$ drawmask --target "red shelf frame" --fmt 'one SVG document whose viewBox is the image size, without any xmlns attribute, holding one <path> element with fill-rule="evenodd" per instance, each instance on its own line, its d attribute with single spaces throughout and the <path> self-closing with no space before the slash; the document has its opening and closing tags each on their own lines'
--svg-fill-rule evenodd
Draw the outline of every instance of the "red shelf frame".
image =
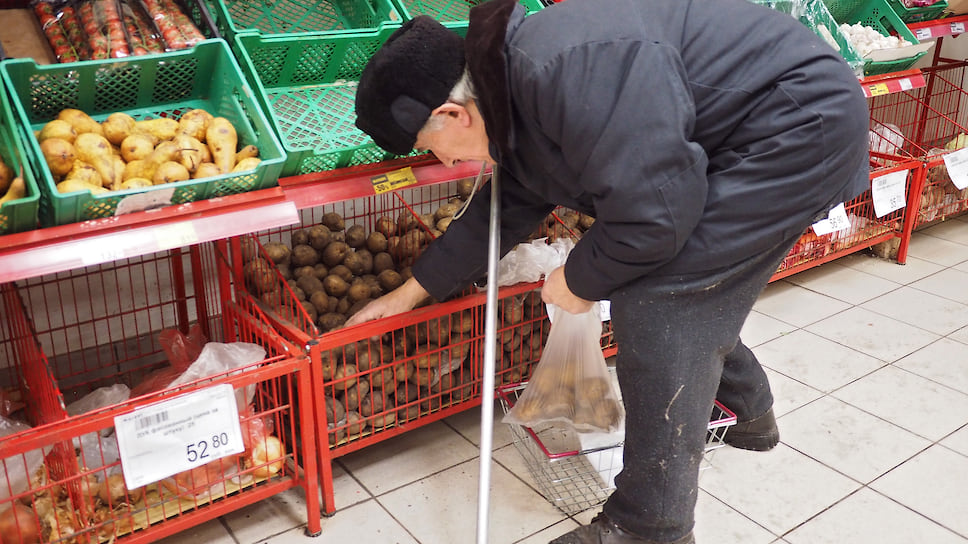
<svg viewBox="0 0 968 544">
<path fill-rule="evenodd" d="M 860 80 L 860 84 L 864 93 L 865 97 L 869 98 L 880 95 L 898 92 L 902 92 L 914 89 L 921 88 L 926 86 L 926 82 L 924 77 L 920 70 L 913 69 L 894 73 L 867 77 Z"/>
</svg>

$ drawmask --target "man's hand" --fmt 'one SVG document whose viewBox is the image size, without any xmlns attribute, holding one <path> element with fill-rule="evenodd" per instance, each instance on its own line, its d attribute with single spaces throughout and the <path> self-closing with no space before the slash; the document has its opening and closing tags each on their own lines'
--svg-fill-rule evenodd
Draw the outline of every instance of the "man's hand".
<svg viewBox="0 0 968 544">
<path fill-rule="evenodd" d="M 387 294 L 371 302 L 352 316 L 346 321 L 345 326 L 349 326 L 402 313 L 412 309 L 419 303 L 429 296 L 428 292 L 419 284 L 415 278 L 411 277 L 401 286 Z"/>
<path fill-rule="evenodd" d="M 545 303 L 553 304 L 570 313 L 577 314 L 584 313 L 590 310 L 594 302 L 578 297 L 572 293 L 566 282 L 564 272 L 564 266 L 555 269 L 546 277 L 541 291 L 542 295 L 542 299 Z"/>
</svg>

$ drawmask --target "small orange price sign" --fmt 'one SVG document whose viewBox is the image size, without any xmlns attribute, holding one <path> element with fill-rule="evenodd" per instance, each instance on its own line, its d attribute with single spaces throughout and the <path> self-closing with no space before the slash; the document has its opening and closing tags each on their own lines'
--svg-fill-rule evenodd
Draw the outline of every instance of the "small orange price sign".
<svg viewBox="0 0 968 544">
<path fill-rule="evenodd" d="M 400 169 L 370 178 L 376 194 L 380 194 L 416 184 L 417 180 L 410 167 L 405 167 Z"/>
<path fill-rule="evenodd" d="M 871 97 L 876 96 L 887 94 L 891 92 L 889 88 L 886 83 L 878 83 L 873 85 L 869 85 L 868 88 Z"/>
</svg>

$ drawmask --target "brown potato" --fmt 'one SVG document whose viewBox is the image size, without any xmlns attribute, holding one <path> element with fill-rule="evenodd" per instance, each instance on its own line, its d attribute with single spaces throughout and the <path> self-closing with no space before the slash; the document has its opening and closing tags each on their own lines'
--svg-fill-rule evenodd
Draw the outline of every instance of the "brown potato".
<svg viewBox="0 0 968 544">
<path fill-rule="evenodd" d="M 325 290 L 330 296 L 343 297 L 347 292 L 349 288 L 349 284 L 339 275 L 331 274 L 322 282 Z"/>
<path fill-rule="evenodd" d="M 345 268 L 349 271 L 351 276 L 362 276 L 365 272 L 363 258 L 356 252 L 350 251 L 345 256 L 341 264 L 336 266 Z"/>
<path fill-rule="evenodd" d="M 377 219 L 374 227 L 374 231 L 384 236 L 384 238 L 388 238 L 396 234 L 396 223 L 389 216 L 382 216 Z"/>
<path fill-rule="evenodd" d="M 321 224 L 329 228 L 329 230 L 335 232 L 344 230 L 344 221 L 342 216 L 336 212 L 329 212 L 324 214 L 321 220 Z"/>
<path fill-rule="evenodd" d="M 369 251 L 376 254 L 387 250 L 387 238 L 382 232 L 373 232 L 368 237 L 366 241 L 366 246 Z"/>
<path fill-rule="evenodd" d="M 317 322 L 322 332 L 328 332 L 342 327 L 345 322 L 346 318 L 344 315 L 334 312 L 330 312 L 325 314 L 321 314 L 318 318 Z"/>
<path fill-rule="evenodd" d="M 276 264 L 287 264 L 290 262 L 291 250 L 288 246 L 280 242 L 272 241 L 265 244 L 264 247 L 266 253 L 272 262 Z"/>
<path fill-rule="evenodd" d="M 325 289 L 322 281 L 321 281 L 313 275 L 302 275 L 297 280 L 297 286 L 300 288 L 310 297 L 318 291 L 324 291 Z"/>
<path fill-rule="evenodd" d="M 391 255 L 386 252 L 381 252 L 374 255 L 373 260 L 373 273 L 377 275 L 386 270 L 394 270 L 395 268 L 394 261 Z"/>
<path fill-rule="evenodd" d="M 381 287 L 387 292 L 392 291 L 401 285 L 402 285 L 403 281 L 399 273 L 393 270 L 383 270 L 377 277 Z"/>
<path fill-rule="evenodd" d="M 292 248 L 290 260 L 291 264 L 296 267 L 311 266 L 315 265 L 319 260 L 319 254 L 313 247 L 306 245 L 297 245 Z"/>
<path fill-rule="evenodd" d="M 260 257 L 257 257 L 244 265 L 243 272 L 248 288 L 256 294 L 262 294 L 278 288 L 278 280 L 272 265 Z"/>
<path fill-rule="evenodd" d="M 346 244 L 355 249 L 363 246 L 366 242 L 367 237 L 362 225 L 354 225 L 346 229 L 345 238 Z"/>
<path fill-rule="evenodd" d="M 336 275 L 342 278 L 344 281 L 349 282 L 353 279 L 353 274 L 351 270 L 343 264 L 340 264 L 333 267 L 329 270 L 329 275 Z"/>
<path fill-rule="evenodd" d="M 332 240 L 332 231 L 324 225 L 315 225 L 307 230 L 306 233 L 309 245 L 318 251 L 322 251 L 329 245 Z"/>
<path fill-rule="evenodd" d="M 341 264 L 345 256 L 350 250 L 349 246 L 344 242 L 332 242 L 323 250 L 322 257 L 322 262 L 328 266 L 331 267 Z"/>
</svg>

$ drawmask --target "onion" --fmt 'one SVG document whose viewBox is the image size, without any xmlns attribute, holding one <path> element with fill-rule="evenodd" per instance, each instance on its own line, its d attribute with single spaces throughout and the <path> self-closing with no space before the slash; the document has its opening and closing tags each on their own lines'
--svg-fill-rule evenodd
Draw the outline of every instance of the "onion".
<svg viewBox="0 0 968 544">
<path fill-rule="evenodd" d="M 279 472 L 282 468 L 285 458 L 285 449 L 281 441 L 277 438 L 273 436 L 266 436 L 264 439 L 257 442 L 250 451 L 248 456 L 249 465 L 256 467 L 252 472 L 253 476 L 261 478 L 269 477 Z"/>
<path fill-rule="evenodd" d="M 9 508 L 0 513 L 0 543 L 5 544 L 36 544 L 41 541 L 38 522 L 32 509 L 19 503 L 12 503 Z"/>
<path fill-rule="evenodd" d="M 136 502 L 141 499 L 144 493 L 144 487 L 139 487 L 134 490 L 128 491 L 122 474 L 114 474 L 109 476 L 105 481 L 101 482 L 98 488 L 98 498 L 105 504 L 109 504 L 115 506 L 126 501 L 132 503 Z"/>
</svg>

